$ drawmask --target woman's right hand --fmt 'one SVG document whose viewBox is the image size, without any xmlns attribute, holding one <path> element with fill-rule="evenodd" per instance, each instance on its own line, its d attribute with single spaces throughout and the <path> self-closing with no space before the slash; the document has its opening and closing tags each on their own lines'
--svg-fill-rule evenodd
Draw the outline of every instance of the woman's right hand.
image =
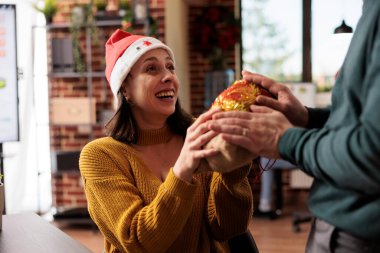
<svg viewBox="0 0 380 253">
<path fill-rule="evenodd" d="M 185 141 L 179 156 L 173 168 L 173 173 L 179 178 L 188 182 L 191 182 L 193 173 L 197 170 L 201 163 L 201 159 L 215 155 L 219 152 L 214 149 L 203 149 L 202 147 L 214 137 L 218 134 L 217 133 L 209 129 L 208 125 L 210 125 L 208 121 L 212 119 L 212 115 L 219 111 L 214 109 L 206 112 L 199 116 L 195 122 L 188 128 Z"/>
<path fill-rule="evenodd" d="M 260 105 L 266 106 L 275 110 L 282 112 L 293 125 L 301 127 L 306 127 L 308 120 L 308 112 L 304 105 L 295 97 L 289 88 L 285 85 L 277 82 L 271 79 L 261 75 L 249 72 L 250 71 L 242 70 L 243 79 L 258 84 L 270 91 L 277 99 L 272 98 L 265 96 L 258 96 L 256 100 L 257 104 Z"/>
</svg>

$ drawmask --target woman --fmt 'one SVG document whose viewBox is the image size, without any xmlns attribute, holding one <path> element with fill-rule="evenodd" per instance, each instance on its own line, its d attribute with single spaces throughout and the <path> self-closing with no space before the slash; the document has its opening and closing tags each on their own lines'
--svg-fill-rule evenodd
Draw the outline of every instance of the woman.
<svg viewBox="0 0 380 253">
<path fill-rule="evenodd" d="M 179 89 L 179 82 L 175 72 L 174 56 L 170 48 L 155 38 L 133 35 L 117 30 L 106 43 L 106 75 L 118 105 L 117 111 L 107 126 L 110 136 L 90 142 L 82 150 L 80 161 L 80 169 L 84 182 L 90 215 L 105 237 L 105 252 L 229 252 L 226 241 L 230 238 L 246 231 L 249 219 L 252 213 L 252 193 L 247 177 L 250 168 L 245 167 L 226 174 L 211 172 L 196 173 L 202 158 L 214 155 L 218 152 L 211 149 L 203 151 L 202 146 L 215 136 L 215 132 L 208 130 L 208 123 L 215 111 L 207 111 L 195 121 L 181 109 L 178 99 Z"/>
</svg>

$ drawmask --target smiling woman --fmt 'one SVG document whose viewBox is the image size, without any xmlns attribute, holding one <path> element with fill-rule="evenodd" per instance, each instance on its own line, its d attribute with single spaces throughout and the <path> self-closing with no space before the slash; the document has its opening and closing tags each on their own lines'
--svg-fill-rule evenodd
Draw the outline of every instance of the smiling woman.
<svg viewBox="0 0 380 253">
<path fill-rule="evenodd" d="M 106 43 L 106 75 L 115 99 L 116 113 L 106 126 L 110 136 L 90 142 L 83 148 L 80 159 L 80 169 L 85 186 L 89 212 L 105 238 L 105 252 L 229 252 L 228 240 L 234 236 L 245 232 L 252 213 L 252 192 L 248 181 L 249 165 L 224 174 L 216 172 L 199 170 L 201 160 L 217 154 L 216 149 L 204 149 L 203 146 L 216 135 L 206 127 L 216 111 L 208 111 L 195 120 L 181 109 L 178 97 L 180 85 L 175 70 L 175 60 L 171 49 L 163 43 L 155 38 L 136 35 L 117 30 Z"/>
<path fill-rule="evenodd" d="M 177 77 L 174 73 L 174 60 L 168 53 L 166 50 L 160 48 L 158 49 L 154 49 L 144 54 L 141 58 L 132 68 L 126 79 L 122 86 L 122 92 L 124 97 L 128 103 L 133 104 L 131 108 L 132 113 L 136 120 L 139 126 L 145 128 L 154 123 L 151 119 L 156 120 L 155 115 L 162 117 L 163 121 L 175 111 L 175 106 L 178 96 L 179 82 Z"/>
</svg>

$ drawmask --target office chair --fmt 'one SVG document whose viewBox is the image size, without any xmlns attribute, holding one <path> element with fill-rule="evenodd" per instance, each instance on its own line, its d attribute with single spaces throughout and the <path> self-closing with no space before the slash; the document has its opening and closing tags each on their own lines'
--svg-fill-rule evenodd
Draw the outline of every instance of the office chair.
<svg viewBox="0 0 380 253">
<path fill-rule="evenodd" d="M 231 253 L 259 253 L 259 251 L 254 239 L 249 231 L 234 237 L 228 241 L 229 246 L 230 250 Z"/>
<path fill-rule="evenodd" d="M 275 211 L 274 215 L 281 215 L 282 211 L 283 203 L 283 198 L 282 187 L 283 183 L 282 178 L 282 169 L 297 169 L 297 167 L 288 162 L 280 160 L 277 160 L 272 166 L 273 171 L 273 175 L 276 187 L 275 188 Z M 294 232 L 300 232 L 301 230 L 300 224 L 304 223 L 309 222 L 313 219 L 313 215 L 309 212 L 303 211 L 294 211 L 292 217 L 292 227 Z M 269 163 L 268 159 L 264 158 L 261 158 L 262 166 Z M 272 181 L 268 179 L 266 183 L 269 183 L 269 188 L 271 188 Z M 270 202 L 271 196 L 265 196 Z M 265 190 L 265 186 L 261 188 Z M 276 216 L 270 217 L 275 218 Z M 270 193 L 271 195 L 271 190 Z"/>
<path fill-rule="evenodd" d="M 313 218 L 313 215 L 309 212 L 302 212 L 298 211 L 293 213 L 292 226 L 294 232 L 300 232 L 301 230 L 300 224 L 308 222 L 311 222 Z"/>
</svg>

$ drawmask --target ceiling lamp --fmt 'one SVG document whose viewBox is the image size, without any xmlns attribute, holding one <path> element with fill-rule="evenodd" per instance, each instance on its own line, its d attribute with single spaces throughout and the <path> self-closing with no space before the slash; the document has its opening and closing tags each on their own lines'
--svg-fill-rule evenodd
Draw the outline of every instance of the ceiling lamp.
<svg viewBox="0 0 380 253">
<path fill-rule="evenodd" d="M 352 27 L 351 27 L 347 25 L 346 24 L 344 20 L 343 20 L 341 25 L 339 27 L 335 28 L 334 33 L 334 34 L 347 33 L 352 33 L 353 31 Z"/>
</svg>

